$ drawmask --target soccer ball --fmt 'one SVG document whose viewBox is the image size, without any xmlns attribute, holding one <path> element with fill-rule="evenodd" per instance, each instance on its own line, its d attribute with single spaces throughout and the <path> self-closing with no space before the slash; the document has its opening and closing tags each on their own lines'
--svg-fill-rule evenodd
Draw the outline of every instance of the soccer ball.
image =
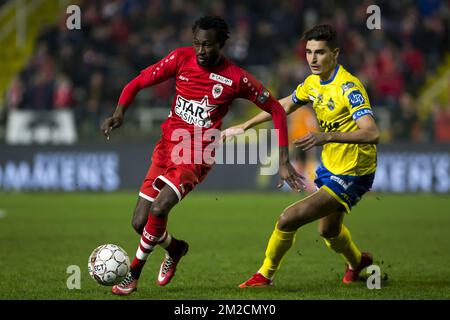
<svg viewBox="0 0 450 320">
<path fill-rule="evenodd" d="M 88 261 L 88 270 L 91 277 L 100 284 L 110 286 L 120 283 L 126 276 L 130 269 L 130 261 L 128 255 L 125 250 L 118 246 L 113 244 L 103 244 L 105 245 L 98 246 L 91 254 Z"/>
</svg>

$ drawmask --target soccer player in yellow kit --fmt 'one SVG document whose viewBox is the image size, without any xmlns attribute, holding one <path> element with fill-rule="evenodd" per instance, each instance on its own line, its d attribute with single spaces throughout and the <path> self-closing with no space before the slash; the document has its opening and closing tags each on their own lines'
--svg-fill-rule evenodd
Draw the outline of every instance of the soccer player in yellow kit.
<svg viewBox="0 0 450 320">
<path fill-rule="evenodd" d="M 239 286 L 242 287 L 270 285 L 276 272 L 279 268 L 283 257 L 294 242 L 297 229 L 311 221 L 319 220 L 318 231 L 325 241 L 326 245 L 344 258 L 347 263 L 343 283 L 356 282 L 361 271 L 373 263 L 372 254 L 360 251 L 353 240 L 349 231 L 343 224 L 344 214 L 349 213 L 351 209 L 372 186 L 376 168 L 376 145 L 380 137 L 366 91 L 358 79 L 347 71 L 338 62 L 339 50 L 334 29 L 328 25 L 319 25 L 305 32 L 303 37 L 306 41 L 306 57 L 312 73 L 296 89 L 293 94 L 280 100 L 288 115 L 303 105 L 311 102 L 322 132 L 310 133 L 294 141 L 295 146 L 307 150 L 315 146 L 323 146 L 320 165 L 317 169 L 315 183 L 318 189 L 310 195 L 286 208 L 279 217 L 268 243 L 263 264 L 256 274 Z M 270 119 L 270 114 L 263 112 L 246 122 L 223 131 L 225 137 L 235 135 Z"/>
</svg>

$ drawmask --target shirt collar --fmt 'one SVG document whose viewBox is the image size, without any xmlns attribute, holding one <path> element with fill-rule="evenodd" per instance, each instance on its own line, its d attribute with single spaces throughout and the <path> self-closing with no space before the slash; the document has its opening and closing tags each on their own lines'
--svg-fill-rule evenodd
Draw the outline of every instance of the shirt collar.
<svg viewBox="0 0 450 320">
<path fill-rule="evenodd" d="M 324 81 L 320 80 L 320 84 L 323 85 L 325 85 L 331 83 L 335 78 L 338 72 L 340 66 L 341 65 L 337 64 L 334 70 L 332 77 L 328 80 Z"/>
</svg>

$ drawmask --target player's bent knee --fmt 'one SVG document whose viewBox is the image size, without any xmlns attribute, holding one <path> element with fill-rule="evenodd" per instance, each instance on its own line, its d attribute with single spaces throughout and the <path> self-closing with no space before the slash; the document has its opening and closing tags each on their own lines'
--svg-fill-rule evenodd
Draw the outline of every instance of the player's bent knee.
<svg viewBox="0 0 450 320">
<path fill-rule="evenodd" d="M 166 206 L 154 203 L 151 208 L 151 214 L 157 217 L 165 217 L 168 215 L 169 211 Z"/>
<path fill-rule="evenodd" d="M 299 206 L 291 206 L 285 209 L 282 214 L 279 218 L 278 225 L 280 230 L 285 231 L 294 231 L 311 221 L 310 214 L 311 216 L 311 210 L 313 210 L 312 206 L 307 203 L 303 203 Z"/>
<path fill-rule="evenodd" d="M 278 219 L 278 229 L 282 231 L 286 231 L 287 232 L 296 230 L 297 228 L 295 224 L 295 222 L 292 215 L 290 215 L 288 209 L 290 208 L 286 209 L 285 209 Z"/>
</svg>

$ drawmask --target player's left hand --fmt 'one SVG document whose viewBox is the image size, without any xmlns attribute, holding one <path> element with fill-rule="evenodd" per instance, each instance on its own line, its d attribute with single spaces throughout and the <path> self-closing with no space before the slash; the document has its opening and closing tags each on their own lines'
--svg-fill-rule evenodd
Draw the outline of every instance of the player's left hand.
<svg viewBox="0 0 450 320">
<path fill-rule="evenodd" d="M 291 189 L 295 191 L 300 192 L 301 190 L 306 188 L 305 182 L 305 178 L 294 169 L 290 162 L 286 162 L 281 164 L 280 165 L 279 173 L 280 177 L 280 180 L 277 186 L 277 188 L 281 188 L 285 182 L 288 184 Z"/>
<path fill-rule="evenodd" d="M 326 133 L 322 132 L 309 132 L 308 134 L 303 137 L 298 139 L 293 142 L 296 147 L 306 151 L 310 149 L 315 146 L 320 146 L 326 144 L 328 141 L 328 136 Z"/>
</svg>

